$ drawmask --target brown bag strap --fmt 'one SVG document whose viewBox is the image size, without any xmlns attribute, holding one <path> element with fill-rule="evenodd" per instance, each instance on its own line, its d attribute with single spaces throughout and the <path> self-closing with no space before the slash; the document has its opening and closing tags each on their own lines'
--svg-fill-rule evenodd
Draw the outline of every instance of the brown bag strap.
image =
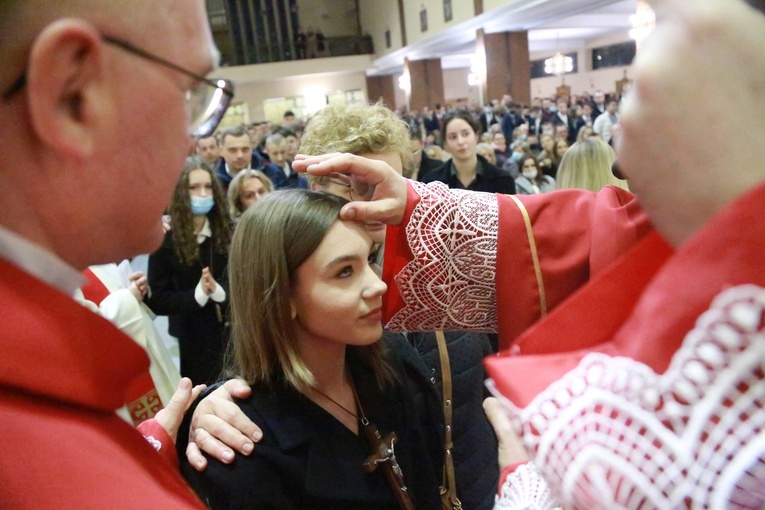
<svg viewBox="0 0 765 510">
<path fill-rule="evenodd" d="M 443 407 L 445 427 L 444 462 L 444 471 L 443 484 L 441 488 L 441 494 L 443 503 L 445 508 L 454 509 L 462 509 L 462 505 L 457 496 L 454 466 L 452 454 L 453 447 L 452 434 L 453 411 L 452 392 L 452 375 L 445 337 L 443 331 L 436 331 L 436 335 L 441 367 L 442 379 Z"/>
</svg>

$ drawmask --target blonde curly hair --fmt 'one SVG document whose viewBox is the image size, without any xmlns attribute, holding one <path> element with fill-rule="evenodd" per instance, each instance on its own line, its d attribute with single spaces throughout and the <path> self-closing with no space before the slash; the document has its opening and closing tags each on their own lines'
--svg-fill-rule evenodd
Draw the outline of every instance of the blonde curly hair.
<svg viewBox="0 0 765 510">
<path fill-rule="evenodd" d="M 394 152 L 400 155 L 405 176 L 411 170 L 413 163 L 410 142 L 410 133 L 408 125 L 379 101 L 374 104 L 360 104 L 337 106 L 328 106 L 316 114 L 309 122 L 302 137 L 299 152 L 308 155 L 320 155 L 335 152 L 340 152 L 356 154 Z M 329 178 L 325 176 L 309 176 L 309 180 L 323 186 L 328 184 Z"/>
</svg>

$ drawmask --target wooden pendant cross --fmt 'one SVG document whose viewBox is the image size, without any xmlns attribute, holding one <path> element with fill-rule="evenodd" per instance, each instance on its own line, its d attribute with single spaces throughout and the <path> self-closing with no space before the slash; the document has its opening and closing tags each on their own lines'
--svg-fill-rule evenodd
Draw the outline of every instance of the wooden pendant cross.
<svg viewBox="0 0 765 510">
<path fill-rule="evenodd" d="M 389 433 L 384 440 L 377 428 L 372 424 L 368 422 L 364 426 L 365 434 L 369 442 L 374 448 L 374 452 L 367 459 L 364 464 L 364 467 L 367 472 L 373 472 L 379 465 L 383 471 L 401 509 L 406 510 L 414 510 L 414 506 L 408 494 L 407 488 L 404 483 L 403 474 L 395 456 L 394 446 L 397 440 L 397 435 L 393 432 Z"/>
</svg>

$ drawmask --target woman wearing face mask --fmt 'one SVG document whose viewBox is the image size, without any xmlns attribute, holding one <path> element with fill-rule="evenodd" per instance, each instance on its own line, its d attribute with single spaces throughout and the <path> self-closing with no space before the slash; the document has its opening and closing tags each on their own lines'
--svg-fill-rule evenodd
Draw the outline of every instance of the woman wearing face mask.
<svg viewBox="0 0 765 510">
<path fill-rule="evenodd" d="M 228 251 L 232 234 L 231 220 L 227 208 L 225 196 L 211 169 L 197 157 L 189 157 L 172 197 L 169 209 L 173 228 L 166 233 L 163 245 L 149 257 L 148 278 L 151 290 L 146 301 L 155 314 L 169 316 L 169 332 L 179 340 L 181 375 L 190 378 L 196 384 L 214 382 L 220 374 L 224 349 L 228 338 L 227 316 L 228 298 L 226 277 Z"/>
<path fill-rule="evenodd" d="M 446 115 L 443 122 L 443 128 L 445 135 L 445 148 L 452 154 L 452 159 L 442 166 L 433 170 L 421 178 L 423 183 L 438 181 L 446 183 L 450 188 L 466 189 L 477 191 L 511 194 L 515 194 L 515 184 L 512 176 L 496 167 L 476 152 L 479 125 L 468 111 L 453 111 Z"/>
<path fill-rule="evenodd" d="M 555 187 L 555 180 L 539 171 L 538 165 L 533 155 L 529 154 L 524 154 L 520 160 L 519 166 L 521 173 L 516 179 L 517 194 L 529 195 L 552 191 Z"/>
</svg>

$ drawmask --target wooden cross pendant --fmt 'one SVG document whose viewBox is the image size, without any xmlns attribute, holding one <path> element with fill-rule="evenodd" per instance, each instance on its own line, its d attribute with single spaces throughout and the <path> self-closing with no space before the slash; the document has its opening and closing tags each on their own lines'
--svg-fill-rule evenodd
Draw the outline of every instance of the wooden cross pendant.
<svg viewBox="0 0 765 510">
<path fill-rule="evenodd" d="M 377 428 L 372 424 L 368 422 L 364 425 L 365 434 L 369 442 L 374 448 L 374 453 L 371 454 L 364 463 L 364 467 L 367 472 L 372 472 L 380 465 L 401 509 L 406 510 L 414 510 L 414 506 L 408 494 L 407 488 L 404 483 L 403 474 L 395 456 L 394 446 L 397 440 L 397 435 L 393 432 L 389 433 L 384 440 Z"/>
</svg>

